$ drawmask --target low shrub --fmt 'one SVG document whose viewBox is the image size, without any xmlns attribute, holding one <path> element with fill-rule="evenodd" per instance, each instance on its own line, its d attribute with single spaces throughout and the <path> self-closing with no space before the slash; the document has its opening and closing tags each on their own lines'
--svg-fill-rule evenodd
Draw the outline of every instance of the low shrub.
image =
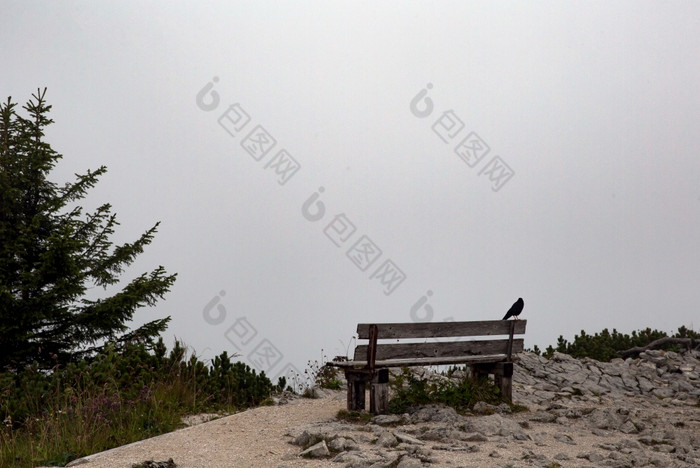
<svg viewBox="0 0 700 468">
<path fill-rule="evenodd" d="M 307 369 L 303 372 L 306 376 L 306 381 L 301 384 L 301 394 L 305 396 L 314 395 L 313 388 L 320 388 L 336 390 L 341 389 L 343 385 L 340 375 L 340 369 L 325 365 L 328 361 L 322 350 L 322 357 L 321 361 L 316 360 L 307 362 Z"/>
<path fill-rule="evenodd" d="M 431 404 L 443 404 L 454 408 L 458 412 L 463 413 L 472 409 L 475 403 L 482 401 L 490 404 L 497 405 L 506 401 L 492 381 L 486 378 L 475 380 L 463 373 L 461 378 L 449 378 L 444 375 L 438 375 L 433 378 L 419 377 L 409 368 L 404 368 L 389 384 L 393 397 L 389 402 L 389 411 L 398 415 L 407 412 L 411 408 Z"/>
<path fill-rule="evenodd" d="M 165 344 L 161 340 L 150 347 L 144 344 L 129 345 L 118 350 L 109 345 L 92 359 L 76 362 L 49 372 L 39 370 L 36 366 L 17 371 L 0 371 L 0 466 L 29 467 L 39 464 L 61 466 L 76 458 L 181 428 L 181 416 L 202 412 L 233 412 L 265 402 L 275 388 L 263 372 L 259 374 L 244 363 L 231 361 L 231 357 L 225 352 L 213 359 L 209 366 L 193 355 L 189 356 L 185 347 L 178 341 L 167 357 Z M 284 381 L 277 384 L 284 388 Z"/>
</svg>

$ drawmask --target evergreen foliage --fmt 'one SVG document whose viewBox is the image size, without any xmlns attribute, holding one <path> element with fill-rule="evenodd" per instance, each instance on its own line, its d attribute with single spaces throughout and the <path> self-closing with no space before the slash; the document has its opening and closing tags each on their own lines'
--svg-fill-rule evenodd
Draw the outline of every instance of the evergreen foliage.
<svg viewBox="0 0 700 468">
<path fill-rule="evenodd" d="M 122 346 L 129 342 L 153 343 L 153 339 L 166 328 L 170 317 L 152 321 L 129 333 L 126 325 L 138 308 L 154 305 L 171 287 L 177 275 L 168 275 L 162 266 L 134 278 L 113 295 L 98 299 L 86 298 L 88 287 L 113 287 L 119 283 L 120 275 L 151 242 L 158 226 L 158 222 L 133 242 L 115 246 L 109 238 L 119 224 L 108 203 L 102 205 L 93 212 L 85 214 L 78 204 L 106 171 L 104 166 L 77 176 L 74 181 L 59 185 L 49 180 L 48 175 L 62 157 L 44 139 L 46 127 L 53 122 L 48 116 L 51 108 L 45 101 L 46 89 L 37 91 L 23 108 L 29 117 L 20 116 L 11 98 L 0 105 L 0 368 L 19 369 L 34 362 L 44 370 L 95 352 L 106 341 Z"/>
<path fill-rule="evenodd" d="M 642 330 L 634 331 L 630 334 L 623 334 L 614 329 L 610 332 L 607 328 L 600 332 L 591 335 L 582 330 L 579 335 L 575 335 L 572 342 L 567 341 L 563 336 L 559 336 L 556 347 L 548 346 L 543 355 L 550 358 L 555 351 L 570 355 L 576 358 L 588 357 L 599 361 L 608 362 L 612 359 L 621 357 L 619 352 L 636 347 L 643 347 L 658 339 L 670 336 L 665 332 L 648 328 Z M 676 333 L 672 336 L 676 338 L 687 338 L 700 339 L 700 334 L 681 325 Z M 667 344 L 660 349 L 672 351 L 677 351 L 682 348 L 676 344 Z M 535 345 L 533 352 L 540 354 L 539 348 Z"/>
</svg>

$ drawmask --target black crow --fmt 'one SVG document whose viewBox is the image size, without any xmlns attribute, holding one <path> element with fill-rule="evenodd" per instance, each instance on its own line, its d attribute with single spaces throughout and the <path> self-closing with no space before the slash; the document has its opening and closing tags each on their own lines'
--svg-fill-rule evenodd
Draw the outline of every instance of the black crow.
<svg viewBox="0 0 700 468">
<path fill-rule="evenodd" d="M 506 315 L 504 316 L 503 320 L 506 320 L 511 317 L 514 317 L 515 320 L 518 320 L 518 316 L 522 311 L 524 307 L 524 302 L 522 298 L 519 298 L 511 307 L 508 311 Z"/>
</svg>

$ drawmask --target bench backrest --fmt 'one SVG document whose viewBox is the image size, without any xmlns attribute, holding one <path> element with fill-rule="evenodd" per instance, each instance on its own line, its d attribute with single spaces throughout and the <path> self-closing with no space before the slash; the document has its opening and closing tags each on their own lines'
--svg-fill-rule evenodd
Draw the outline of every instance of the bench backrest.
<svg viewBox="0 0 700 468">
<path fill-rule="evenodd" d="M 514 339 L 513 335 L 521 335 L 525 333 L 527 320 L 491 320 L 487 321 L 437 322 L 358 324 L 357 331 L 358 338 L 371 340 L 369 344 L 356 346 L 354 360 L 358 361 L 369 360 L 367 361 L 396 359 L 455 357 L 470 355 L 484 355 L 505 354 L 509 360 L 511 354 L 523 351 L 525 342 L 522 338 Z M 477 339 L 457 341 L 436 341 L 401 343 L 395 341 L 402 339 L 419 339 L 493 336 L 506 335 L 500 339 Z M 381 343 L 382 340 L 394 340 L 394 343 Z M 372 350 L 374 341 L 376 348 Z"/>
</svg>

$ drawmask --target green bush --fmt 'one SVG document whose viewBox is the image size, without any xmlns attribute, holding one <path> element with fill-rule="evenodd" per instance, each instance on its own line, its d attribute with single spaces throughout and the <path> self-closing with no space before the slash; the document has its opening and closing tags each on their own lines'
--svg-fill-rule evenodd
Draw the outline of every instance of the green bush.
<svg viewBox="0 0 700 468">
<path fill-rule="evenodd" d="M 389 411 L 398 415 L 407 412 L 410 408 L 435 403 L 447 405 L 462 413 L 472 409 L 475 403 L 481 401 L 496 405 L 507 402 L 493 382 L 486 378 L 478 380 L 465 376 L 457 380 L 448 378 L 442 378 L 431 380 L 424 378 L 419 378 L 408 368 L 403 368 L 401 374 L 397 375 L 389 384 L 394 396 L 389 403 Z"/>
<path fill-rule="evenodd" d="M 259 374 L 243 363 L 233 362 L 226 352 L 216 357 L 208 367 L 194 356 L 188 358 L 186 348 L 178 341 L 167 357 L 165 346 L 161 340 L 150 349 L 145 344 L 129 345 L 117 349 L 110 345 L 92 359 L 68 364 L 51 372 L 41 371 L 35 366 L 19 371 L 0 371 L 0 422 L 0 466 L 28 467 L 43 464 L 63 465 L 78 457 L 174 430 L 181 426 L 181 417 L 187 414 L 216 411 L 232 412 L 264 403 L 275 388 L 263 372 Z"/>
</svg>

